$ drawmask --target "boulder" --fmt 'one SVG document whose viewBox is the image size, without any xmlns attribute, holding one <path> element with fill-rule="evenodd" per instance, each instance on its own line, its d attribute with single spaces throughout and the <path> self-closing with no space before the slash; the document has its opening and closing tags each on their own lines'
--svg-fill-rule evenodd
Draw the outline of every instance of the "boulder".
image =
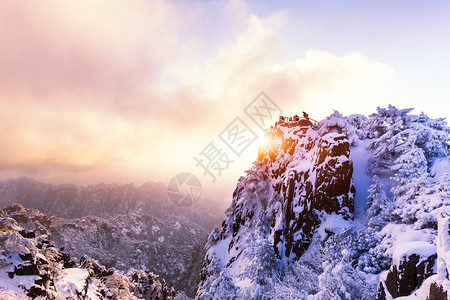
<svg viewBox="0 0 450 300">
<path fill-rule="evenodd" d="M 387 273 L 381 277 L 378 294 L 378 299 L 387 299 L 386 294 L 388 293 L 393 297 L 408 296 L 415 290 L 419 288 L 426 279 L 435 273 L 435 266 L 437 257 L 436 246 L 430 244 L 426 242 L 417 241 L 403 243 L 396 247 L 393 257 L 393 264 Z"/>
</svg>

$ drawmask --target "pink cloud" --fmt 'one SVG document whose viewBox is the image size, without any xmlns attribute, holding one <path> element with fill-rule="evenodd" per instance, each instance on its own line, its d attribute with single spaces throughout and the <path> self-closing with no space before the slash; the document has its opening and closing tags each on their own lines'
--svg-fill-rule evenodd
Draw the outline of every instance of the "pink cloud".
<svg viewBox="0 0 450 300">
<path fill-rule="evenodd" d="M 302 59 L 280 63 L 276 58 L 281 43 L 277 36 L 286 16 L 281 12 L 265 18 L 252 15 L 243 1 L 193 2 L 193 8 L 179 2 L 163 1 L 55 1 L 38 2 L 7 2 L 0 11 L 0 49 L 0 131 L 2 138 L 0 149 L 0 167 L 4 174 L 36 174 L 52 180 L 65 180 L 77 182 L 112 180 L 140 180 L 146 176 L 169 176 L 176 172 L 194 168 L 191 158 L 220 133 L 223 129 L 263 89 L 283 108 L 299 107 L 307 102 L 308 95 L 318 91 L 335 89 L 344 86 L 349 80 L 360 77 L 373 80 L 376 87 L 391 71 L 387 66 L 374 64 L 355 54 L 339 57 L 330 53 L 311 51 Z M 216 37 L 208 27 L 218 28 Z M 205 48 L 211 49 L 205 58 Z"/>
</svg>

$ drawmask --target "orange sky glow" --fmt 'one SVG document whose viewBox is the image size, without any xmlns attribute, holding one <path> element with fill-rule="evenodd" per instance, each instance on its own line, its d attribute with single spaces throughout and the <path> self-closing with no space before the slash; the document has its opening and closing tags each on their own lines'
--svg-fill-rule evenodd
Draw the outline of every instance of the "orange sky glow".
<svg viewBox="0 0 450 300">
<path fill-rule="evenodd" d="M 240 1 L 99 0 L 89 1 L 5 1 L 0 10 L 0 156 L 0 179 L 22 176 L 28 176 L 45 182 L 86 184 L 108 182 L 141 184 L 146 181 L 160 181 L 166 183 L 177 173 L 188 172 L 196 174 L 208 190 L 206 194 L 213 197 L 229 197 L 237 180 L 257 156 L 258 146 L 263 143 L 263 132 L 245 116 L 244 109 L 263 91 L 286 115 L 291 116 L 307 111 L 313 119 L 322 119 L 337 109 L 344 114 L 373 112 L 377 106 L 386 106 L 391 103 L 400 107 L 416 107 L 435 117 L 447 117 L 450 110 L 448 80 L 449 61 L 436 54 L 436 60 L 416 67 L 417 73 L 408 71 L 414 63 L 420 64 L 421 48 L 412 49 L 413 38 L 405 34 L 405 49 L 411 49 L 402 62 L 400 52 L 386 50 L 381 43 L 371 48 L 353 42 L 347 49 L 335 41 L 331 35 L 322 34 L 322 26 L 335 27 L 322 19 L 313 17 L 321 8 L 309 13 L 298 4 L 294 6 Z M 241 117 L 257 135 L 257 139 L 239 156 L 229 154 L 233 161 L 228 169 L 213 183 L 193 159 L 212 141 L 228 152 L 218 136 L 237 117 Z M 428 30 L 416 30 L 417 38 L 430 36 L 429 42 L 418 40 L 417 44 L 438 47 L 430 32 L 449 30 L 439 22 L 450 8 L 442 3 L 427 11 Z M 395 34 L 397 29 L 391 24 L 391 28 L 376 27 L 380 36 Z M 341 23 L 347 26 L 353 14 L 344 10 Z M 354 19 L 355 25 L 371 28 L 378 25 Z M 449 53 L 450 43 L 440 41 L 440 51 Z M 352 31 L 342 31 L 342 40 L 351 39 Z M 403 21 L 414 23 L 406 17 L 416 13 L 406 9 Z"/>
</svg>

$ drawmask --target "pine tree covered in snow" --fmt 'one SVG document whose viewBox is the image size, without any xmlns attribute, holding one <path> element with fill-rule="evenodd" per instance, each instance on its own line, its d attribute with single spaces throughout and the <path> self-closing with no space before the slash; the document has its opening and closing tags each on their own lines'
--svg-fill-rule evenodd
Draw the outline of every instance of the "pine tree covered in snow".
<svg viewBox="0 0 450 300">
<path fill-rule="evenodd" d="M 390 214 L 392 211 L 393 206 L 392 202 L 386 195 L 383 184 L 379 179 L 377 175 L 372 176 L 373 183 L 368 191 L 370 193 L 367 200 L 366 207 L 367 214 L 368 226 L 377 230 L 381 229 L 391 219 Z"/>
<path fill-rule="evenodd" d="M 328 260 L 324 262 L 324 272 L 319 277 L 319 284 L 320 292 L 310 298 L 316 300 L 335 299 L 361 299 L 361 290 L 360 286 L 355 279 L 355 274 L 356 272 L 351 264 L 349 256 L 350 256 L 349 250 L 345 249 L 341 251 L 342 259 L 336 264 Z"/>
<path fill-rule="evenodd" d="M 286 266 L 283 271 L 275 276 L 274 283 L 271 289 L 268 288 L 264 296 L 270 299 L 306 299 L 309 295 L 319 293 L 319 283 L 318 279 L 319 275 L 323 273 L 322 265 L 325 258 L 322 247 L 320 243 L 314 242 L 298 261 Z"/>
</svg>

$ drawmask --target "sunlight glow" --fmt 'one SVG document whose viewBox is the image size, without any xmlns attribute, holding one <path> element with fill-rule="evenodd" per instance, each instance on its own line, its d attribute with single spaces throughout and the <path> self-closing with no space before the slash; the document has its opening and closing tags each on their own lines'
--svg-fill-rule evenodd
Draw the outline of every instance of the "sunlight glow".
<svg viewBox="0 0 450 300">
<path fill-rule="evenodd" d="M 264 136 L 263 141 L 259 148 L 259 151 L 266 151 L 275 150 L 279 148 L 282 142 L 282 139 L 279 137 L 275 135 L 271 134 L 272 135 L 266 135 Z"/>
</svg>

